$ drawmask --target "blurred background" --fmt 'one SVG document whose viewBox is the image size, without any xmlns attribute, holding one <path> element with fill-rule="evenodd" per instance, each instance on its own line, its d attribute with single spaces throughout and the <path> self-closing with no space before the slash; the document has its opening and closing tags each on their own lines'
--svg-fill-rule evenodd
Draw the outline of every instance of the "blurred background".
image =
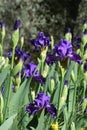
<svg viewBox="0 0 87 130">
<path fill-rule="evenodd" d="M 25 47 L 29 46 L 30 45 L 29 40 L 37 35 L 39 31 L 43 31 L 46 35 L 53 35 L 55 39 L 55 42 L 59 42 L 57 41 L 64 36 L 64 33 L 67 27 L 69 27 L 72 29 L 73 37 L 77 36 L 75 35 L 80 35 L 81 31 L 81 28 L 83 20 L 87 18 L 87 0 L 0 0 L 0 21 L 5 21 L 6 23 L 6 29 L 5 48 L 11 47 L 10 46 L 10 44 L 11 34 L 13 30 L 13 26 L 16 19 L 20 19 L 21 21 L 21 26 L 20 35 L 23 35 L 25 38 Z"/>
</svg>

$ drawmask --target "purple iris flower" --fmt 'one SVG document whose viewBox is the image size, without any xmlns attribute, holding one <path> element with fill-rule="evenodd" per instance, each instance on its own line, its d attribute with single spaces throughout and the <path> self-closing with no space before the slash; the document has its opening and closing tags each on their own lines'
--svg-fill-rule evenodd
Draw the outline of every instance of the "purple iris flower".
<svg viewBox="0 0 87 130">
<path fill-rule="evenodd" d="M 15 58 L 16 56 L 19 60 L 23 54 L 23 51 L 17 46 L 16 45 L 15 52 Z"/>
<path fill-rule="evenodd" d="M 45 78 L 41 75 L 37 76 L 34 76 L 34 79 L 39 82 L 41 83 L 41 85 L 45 84 L 46 80 L 46 78 Z"/>
<path fill-rule="evenodd" d="M 39 33 L 37 38 L 33 39 L 30 41 L 33 46 L 35 46 L 36 49 L 40 49 L 42 47 L 49 46 L 50 44 L 50 38 L 45 36 L 43 32 L 41 32 Z"/>
<path fill-rule="evenodd" d="M 30 53 L 29 52 L 25 52 L 22 50 L 17 46 L 15 49 L 15 57 L 17 57 L 17 58 L 22 60 L 23 61 L 29 60 L 30 58 Z M 12 56 L 12 49 L 9 49 L 11 50 L 7 53 L 7 56 L 10 60 Z"/>
<path fill-rule="evenodd" d="M 72 45 L 70 41 L 63 39 L 61 40 L 60 40 L 59 44 L 57 44 L 55 45 L 53 50 L 53 54 L 47 56 L 46 61 L 48 65 L 52 64 L 59 60 L 63 60 L 65 58 L 69 58 L 74 61 L 81 65 L 82 64 L 81 59 L 81 57 L 72 50 Z"/>
<path fill-rule="evenodd" d="M 3 20 L 1 23 L 0 21 L 0 26 L 1 28 L 5 27 L 5 22 Z"/>
<path fill-rule="evenodd" d="M 25 61 L 29 59 L 30 59 L 30 55 L 29 52 L 25 52 L 22 50 L 17 46 L 15 49 L 15 55 L 17 58 L 23 60 L 21 61 Z"/>
<path fill-rule="evenodd" d="M 79 65 L 82 65 L 82 63 L 80 55 L 79 56 L 76 52 L 72 52 L 72 53 L 73 54 L 68 57 L 73 61 L 77 62 Z"/>
<path fill-rule="evenodd" d="M 42 84 L 45 84 L 46 79 L 41 75 L 40 74 L 39 70 L 35 70 L 37 69 L 37 65 L 36 65 L 32 62 L 25 64 L 25 68 L 23 70 L 24 73 L 26 78 L 28 78 L 32 76 L 34 79 Z"/>
<path fill-rule="evenodd" d="M 25 77 L 28 78 L 31 76 L 33 76 L 34 77 L 39 75 L 39 71 L 35 69 L 38 67 L 32 62 L 25 64 L 25 68 L 23 70 L 25 74 Z"/>
<path fill-rule="evenodd" d="M 52 117 L 56 117 L 57 113 L 57 111 L 53 104 L 50 104 L 50 97 L 45 94 L 47 93 L 41 93 L 37 94 L 37 97 L 35 98 L 34 103 L 30 103 L 27 107 L 26 105 L 26 111 L 31 115 L 33 115 L 39 111 L 43 109 L 46 109 L 44 110 L 50 113 Z"/>
<path fill-rule="evenodd" d="M 21 21 L 20 20 L 16 20 L 14 26 L 14 30 L 16 30 L 20 28 Z"/>
<path fill-rule="evenodd" d="M 63 39 L 61 39 L 59 43 L 60 44 L 56 44 L 53 50 L 54 55 L 62 57 L 60 58 L 62 59 L 64 58 L 67 57 L 72 54 L 72 46 L 70 41 Z"/>
<path fill-rule="evenodd" d="M 49 65 L 51 65 L 60 59 L 60 57 L 58 56 L 56 56 L 52 54 L 48 54 L 46 58 L 46 63 Z"/>
</svg>

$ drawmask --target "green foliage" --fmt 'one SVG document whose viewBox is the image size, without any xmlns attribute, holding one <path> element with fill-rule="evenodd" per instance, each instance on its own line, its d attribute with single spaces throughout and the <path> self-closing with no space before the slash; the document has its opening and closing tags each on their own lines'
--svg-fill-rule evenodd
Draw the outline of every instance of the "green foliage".
<svg viewBox="0 0 87 130">
<path fill-rule="evenodd" d="M 17 114 L 12 115 L 10 118 L 9 118 L 0 126 L 0 130 L 9 130 L 13 122 L 13 121 Z"/>
</svg>

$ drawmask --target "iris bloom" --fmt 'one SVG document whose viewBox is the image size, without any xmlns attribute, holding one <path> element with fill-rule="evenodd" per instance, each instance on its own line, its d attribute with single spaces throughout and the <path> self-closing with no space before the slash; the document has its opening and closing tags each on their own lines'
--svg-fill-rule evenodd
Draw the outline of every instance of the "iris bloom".
<svg viewBox="0 0 87 130">
<path fill-rule="evenodd" d="M 39 70 L 35 70 L 37 69 L 37 65 L 36 65 L 32 62 L 25 64 L 25 66 L 23 70 L 25 74 L 25 77 L 28 78 L 32 76 L 34 79 L 42 84 L 44 84 L 46 79 L 41 75 L 40 74 Z"/>
<path fill-rule="evenodd" d="M 30 41 L 33 46 L 35 46 L 35 47 L 37 50 L 41 48 L 41 47 L 45 47 L 50 45 L 50 38 L 45 36 L 43 32 L 39 32 L 38 37 L 34 39 L 33 39 Z"/>
<path fill-rule="evenodd" d="M 33 115 L 39 111 L 43 109 L 45 109 L 45 111 L 50 113 L 52 117 L 56 117 L 57 113 L 57 111 L 53 104 L 50 104 L 50 97 L 45 94 L 47 93 L 40 93 L 38 94 L 37 95 L 37 96 L 34 101 L 35 102 L 31 103 L 27 106 L 26 107 L 26 111 L 31 115 Z"/>
<path fill-rule="evenodd" d="M 17 46 L 15 49 L 15 57 L 18 59 L 22 59 L 20 60 L 25 61 L 29 59 L 30 59 L 30 55 L 29 52 L 25 52 L 22 50 Z M 9 49 L 11 50 L 7 53 L 7 56 L 10 60 L 12 56 L 12 49 Z"/>
<path fill-rule="evenodd" d="M 47 64 L 52 64 L 59 60 L 63 60 L 65 58 L 69 58 L 74 61 L 78 63 L 78 64 L 82 64 L 81 59 L 81 57 L 76 53 L 72 50 L 72 45 L 70 41 L 63 39 L 61 39 L 59 43 L 60 44 L 57 44 L 55 45 L 53 50 L 53 54 L 47 56 L 46 60 Z"/>
</svg>

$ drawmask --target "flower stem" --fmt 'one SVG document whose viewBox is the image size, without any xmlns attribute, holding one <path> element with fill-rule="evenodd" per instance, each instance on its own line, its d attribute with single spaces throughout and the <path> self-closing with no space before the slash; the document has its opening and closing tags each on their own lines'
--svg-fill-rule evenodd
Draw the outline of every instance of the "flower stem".
<svg viewBox="0 0 87 130">
<path fill-rule="evenodd" d="M 11 65 L 10 76 L 10 80 L 9 85 L 7 98 L 6 107 L 5 106 L 6 110 L 5 108 L 4 121 L 5 121 L 7 115 L 9 103 L 10 98 L 10 94 L 12 85 L 12 77 L 13 79 L 12 75 L 11 75 L 14 64 L 14 58 L 15 48 L 13 48 L 12 53 L 12 58 Z"/>
</svg>

